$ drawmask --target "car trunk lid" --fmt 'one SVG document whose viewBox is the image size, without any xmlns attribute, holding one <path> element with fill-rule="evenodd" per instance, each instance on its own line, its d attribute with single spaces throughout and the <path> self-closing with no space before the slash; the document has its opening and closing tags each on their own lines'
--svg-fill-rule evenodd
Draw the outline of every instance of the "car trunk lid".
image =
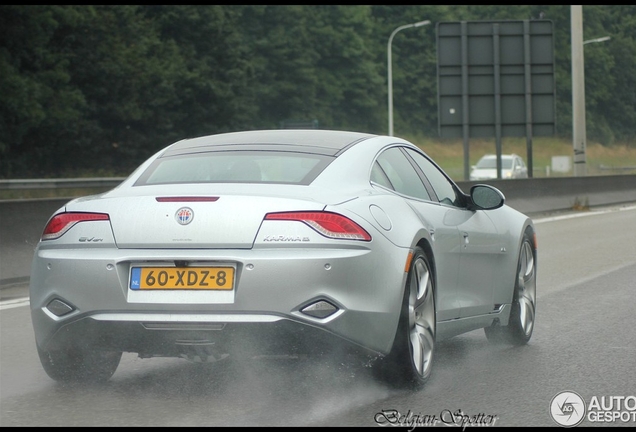
<svg viewBox="0 0 636 432">
<path fill-rule="evenodd" d="M 95 207 L 95 212 L 107 209 L 117 246 L 122 249 L 137 248 L 214 248 L 247 249 L 251 248 L 265 215 L 269 212 L 309 210 L 321 210 L 323 205 L 313 201 L 298 199 L 243 195 L 193 196 L 140 196 L 82 202 L 82 211 L 87 211 L 87 207 Z M 73 211 L 72 205 L 66 211 Z"/>
</svg>

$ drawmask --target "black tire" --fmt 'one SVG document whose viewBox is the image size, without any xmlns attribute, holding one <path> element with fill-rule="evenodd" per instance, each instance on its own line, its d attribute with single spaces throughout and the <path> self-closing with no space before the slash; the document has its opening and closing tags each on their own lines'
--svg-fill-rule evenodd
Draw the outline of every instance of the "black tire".
<svg viewBox="0 0 636 432">
<path fill-rule="evenodd" d="M 49 377 L 56 381 L 63 382 L 74 382 L 97 383 L 104 382 L 110 379 L 115 372 L 120 362 L 123 352 L 91 351 L 82 349 L 70 348 L 63 350 L 48 351 L 37 347 L 38 354 L 42 365 L 45 371 Z"/>
<path fill-rule="evenodd" d="M 424 250 L 418 247 L 414 252 L 406 282 L 400 318 L 392 350 L 388 355 L 378 360 L 377 370 L 383 380 L 398 387 L 419 388 L 427 382 L 431 374 L 435 349 L 436 325 L 435 282 L 430 261 Z"/>
<path fill-rule="evenodd" d="M 502 326 L 496 323 L 484 329 L 487 339 L 495 344 L 523 345 L 528 343 L 532 335 L 535 326 L 536 308 L 536 251 L 534 247 L 533 232 L 526 231 L 520 248 L 509 321 L 507 326 Z"/>
</svg>

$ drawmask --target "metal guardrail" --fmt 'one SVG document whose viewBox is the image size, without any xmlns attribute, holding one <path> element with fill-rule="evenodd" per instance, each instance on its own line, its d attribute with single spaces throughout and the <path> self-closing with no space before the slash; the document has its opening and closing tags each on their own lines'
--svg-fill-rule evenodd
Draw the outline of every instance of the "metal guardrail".
<svg viewBox="0 0 636 432">
<path fill-rule="evenodd" d="M 598 168 L 602 171 L 606 170 L 615 171 L 627 171 L 636 170 L 636 165 L 634 166 L 610 166 L 602 164 L 600 164 Z"/>
<path fill-rule="evenodd" d="M 71 188 L 112 188 L 120 184 L 127 177 L 109 177 L 105 178 L 77 178 L 55 179 L 18 179 L 0 180 L 0 190 L 33 189 L 48 189 Z"/>
</svg>

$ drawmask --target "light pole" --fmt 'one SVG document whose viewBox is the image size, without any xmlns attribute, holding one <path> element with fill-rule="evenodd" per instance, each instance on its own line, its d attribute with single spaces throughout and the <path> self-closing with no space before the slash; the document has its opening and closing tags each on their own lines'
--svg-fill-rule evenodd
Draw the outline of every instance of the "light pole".
<svg viewBox="0 0 636 432">
<path fill-rule="evenodd" d="M 604 42 L 610 40 L 608 36 L 582 41 L 582 6 L 571 6 L 572 10 L 572 83 L 573 91 L 572 95 L 573 107 L 573 144 L 574 176 L 586 176 L 587 172 L 586 137 L 586 114 L 585 91 L 584 54 L 584 46 L 588 44 Z"/>
<path fill-rule="evenodd" d="M 586 143 L 585 110 L 584 75 L 583 44 L 582 11 L 582 5 L 571 5 L 571 47 L 572 63 L 571 67 L 572 79 L 572 100 L 573 150 L 573 172 L 574 176 L 586 176 Z"/>
<path fill-rule="evenodd" d="M 393 137 L 393 103 L 392 80 L 392 69 L 391 48 L 393 39 L 396 34 L 400 31 L 404 29 L 424 26 L 432 23 L 428 20 L 424 20 L 416 23 L 404 25 L 397 28 L 392 32 L 388 41 L 387 57 L 388 77 L 388 135 Z"/>
<path fill-rule="evenodd" d="M 586 140 L 585 97 L 584 54 L 583 49 L 584 45 L 591 43 L 603 42 L 609 40 L 609 36 L 583 41 L 583 26 L 582 5 L 571 5 L 571 37 L 572 45 L 571 49 L 572 55 L 572 116 L 573 138 L 573 154 L 574 176 L 586 176 Z"/>
</svg>

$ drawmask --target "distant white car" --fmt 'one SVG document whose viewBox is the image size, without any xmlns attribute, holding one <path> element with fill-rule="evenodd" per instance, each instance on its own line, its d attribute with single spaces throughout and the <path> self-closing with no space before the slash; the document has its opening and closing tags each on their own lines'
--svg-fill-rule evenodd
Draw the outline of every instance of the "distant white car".
<svg viewBox="0 0 636 432">
<path fill-rule="evenodd" d="M 501 155 L 502 172 L 501 179 L 528 178 L 527 168 L 522 158 L 515 154 L 508 154 L 506 155 Z M 496 155 L 492 154 L 487 154 L 480 159 L 477 164 L 473 166 L 470 175 L 469 180 L 480 180 L 497 179 L 497 162 Z"/>
</svg>

